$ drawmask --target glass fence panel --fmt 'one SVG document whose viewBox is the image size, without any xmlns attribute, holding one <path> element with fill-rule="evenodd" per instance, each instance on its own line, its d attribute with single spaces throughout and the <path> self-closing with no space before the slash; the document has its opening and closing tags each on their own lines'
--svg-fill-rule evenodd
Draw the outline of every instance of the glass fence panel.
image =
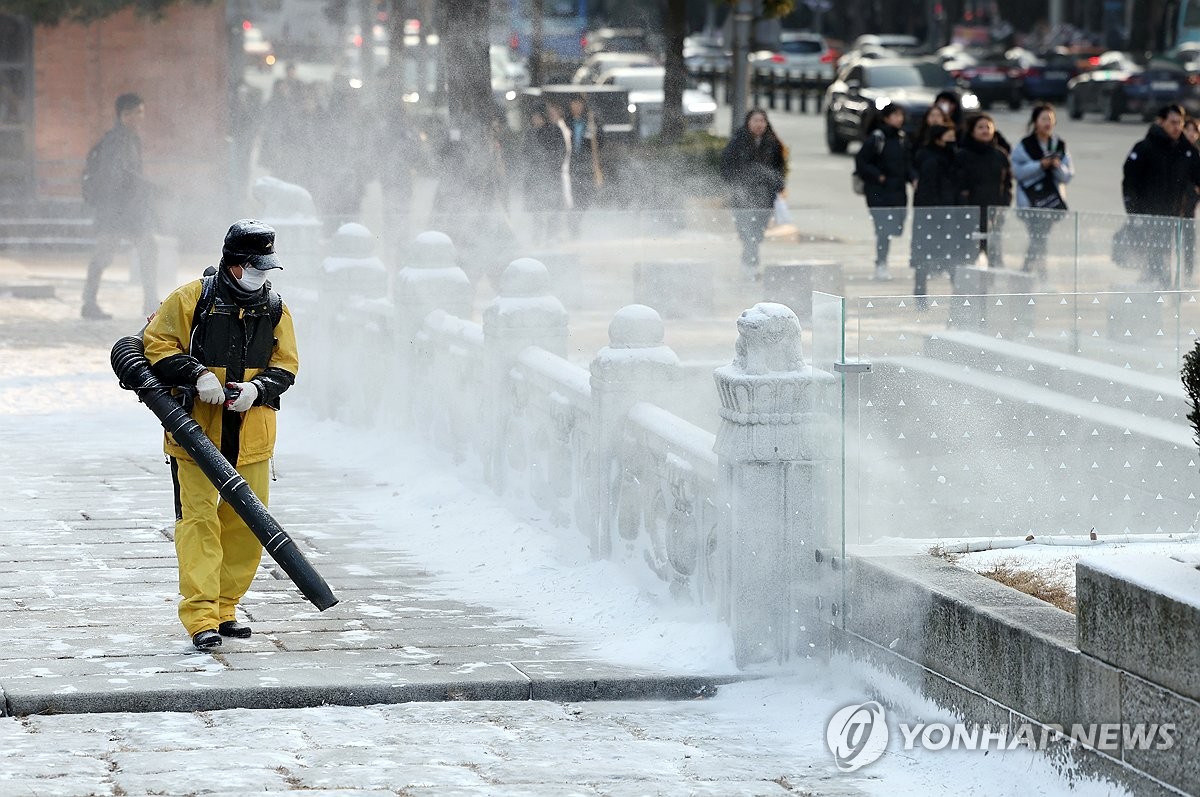
<svg viewBox="0 0 1200 797">
<path fill-rule="evenodd" d="M 871 364 L 871 372 L 859 375 L 855 409 L 847 407 L 847 542 L 854 545 L 877 544 L 889 538 L 928 539 L 1165 532 L 1193 532 L 1198 508 L 1197 454 L 1177 364 L 1179 350 L 1195 338 L 1197 296 L 1190 293 L 1127 293 L 932 296 L 922 310 L 913 297 L 870 297 L 848 300 L 848 347 Z M 1173 324 L 1181 331 L 1171 335 L 1161 328 Z"/>
<path fill-rule="evenodd" d="M 988 265 L 1028 275 L 1031 291 L 1101 291 L 1156 290 L 1189 287 L 1195 248 L 1195 221 L 1170 217 L 1090 213 L 1022 208 L 989 208 Z"/>
<path fill-rule="evenodd" d="M 823 438 L 833 447 L 825 480 L 821 483 L 826 490 L 824 513 L 816 513 L 825 528 L 819 538 L 825 540 L 838 557 L 844 559 L 846 542 L 846 483 L 845 479 L 847 382 L 842 373 L 846 370 L 845 347 L 845 298 L 815 290 L 812 294 L 812 352 L 810 362 L 815 372 L 824 372 L 834 378 L 829 390 L 813 391 L 821 399 L 817 410 L 826 417 L 829 434 Z M 845 568 L 820 568 L 833 604 L 846 607 Z M 839 611 L 833 620 L 844 628 L 846 611 Z M 857 388 L 857 380 L 848 387 Z"/>
</svg>

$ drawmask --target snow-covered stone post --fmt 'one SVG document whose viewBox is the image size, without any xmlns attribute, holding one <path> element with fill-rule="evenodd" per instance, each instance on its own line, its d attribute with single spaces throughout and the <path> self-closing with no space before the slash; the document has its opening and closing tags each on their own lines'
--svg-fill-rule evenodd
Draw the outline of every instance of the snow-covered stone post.
<svg viewBox="0 0 1200 797">
<path fill-rule="evenodd" d="M 418 235 L 410 248 L 407 262 L 396 275 L 393 296 L 395 319 L 394 328 L 398 376 L 407 386 L 397 391 L 399 417 L 407 422 L 411 417 L 414 384 L 411 380 L 417 362 L 420 331 L 428 314 L 436 308 L 468 321 L 471 317 L 473 289 L 466 274 L 457 264 L 454 244 L 446 234 L 434 231 L 427 231 Z"/>
<path fill-rule="evenodd" d="M 601 349 L 590 365 L 593 427 L 592 480 L 595 497 L 593 506 L 596 516 L 591 526 L 591 551 L 595 558 L 611 557 L 617 526 L 617 499 L 623 474 L 619 464 L 622 434 L 629 410 L 639 401 L 662 404 L 661 399 L 679 387 L 682 375 L 678 356 L 664 343 L 664 325 L 658 313 L 648 306 L 633 303 L 618 310 L 609 326 L 609 345 Z"/>
<path fill-rule="evenodd" d="M 322 311 L 317 314 L 322 321 L 317 345 L 322 347 L 327 370 L 316 383 L 321 385 L 317 405 L 324 414 L 351 422 L 366 422 L 386 391 L 377 379 L 363 381 L 361 374 L 379 372 L 372 364 L 380 361 L 382 344 L 390 341 L 390 303 L 387 298 L 387 271 L 382 261 L 374 255 L 375 241 L 373 234 L 362 224 L 348 223 L 341 226 L 330 241 L 328 254 L 322 262 L 319 272 L 318 293 Z"/>
<path fill-rule="evenodd" d="M 721 421 L 715 445 L 718 462 L 718 493 L 723 513 L 720 539 L 728 578 L 729 614 L 738 666 L 804 655 L 825 655 L 828 608 L 835 596 L 832 592 L 833 569 L 819 563 L 818 550 L 827 547 L 829 513 L 837 512 L 834 450 L 823 391 L 835 389 L 835 377 L 804 365 L 801 348 L 801 328 L 795 313 L 782 304 L 761 303 L 743 312 L 737 323 L 739 333 L 734 361 L 714 371 L 721 405 Z"/>
<path fill-rule="evenodd" d="M 550 293 L 550 277 L 547 269 L 539 260 L 521 258 L 510 262 L 501 275 L 498 295 L 484 310 L 482 323 L 486 354 L 486 385 L 487 439 L 485 461 L 485 479 L 498 492 L 502 492 L 507 485 L 508 452 L 513 443 L 510 436 L 513 401 L 513 387 L 508 376 L 520 352 L 528 346 L 536 346 L 564 358 L 567 354 L 568 316 L 561 301 Z"/>
<path fill-rule="evenodd" d="M 276 250 L 289 270 L 289 283 L 310 288 L 317 279 L 316 273 L 319 265 L 321 226 L 311 194 L 304 187 L 271 177 L 261 177 L 254 182 L 251 192 L 261 206 L 260 219 L 276 230 Z"/>
</svg>

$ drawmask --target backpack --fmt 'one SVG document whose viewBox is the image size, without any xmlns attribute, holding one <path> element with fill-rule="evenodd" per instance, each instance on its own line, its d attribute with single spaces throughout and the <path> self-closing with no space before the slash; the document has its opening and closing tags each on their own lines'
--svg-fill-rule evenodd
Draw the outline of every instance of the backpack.
<svg viewBox="0 0 1200 797">
<path fill-rule="evenodd" d="M 104 197 L 108 192 L 108 165 L 105 151 L 108 138 L 107 134 L 88 151 L 81 179 L 82 198 L 85 205 L 94 208 Z"/>
</svg>

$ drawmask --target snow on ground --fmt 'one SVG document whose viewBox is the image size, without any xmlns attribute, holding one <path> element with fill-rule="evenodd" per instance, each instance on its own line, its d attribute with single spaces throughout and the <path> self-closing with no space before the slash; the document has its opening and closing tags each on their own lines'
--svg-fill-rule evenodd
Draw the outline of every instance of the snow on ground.
<svg viewBox="0 0 1200 797">
<path fill-rule="evenodd" d="M 734 672 L 732 642 L 727 626 L 714 620 L 708 611 L 674 601 L 665 583 L 653 576 L 646 566 L 626 567 L 611 561 L 593 561 L 585 537 L 573 527 L 558 527 L 531 501 L 498 498 L 482 480 L 482 470 L 473 460 L 454 468 L 445 454 L 400 441 L 393 435 L 354 429 L 329 421 L 315 423 L 296 414 L 281 413 L 276 467 L 285 479 L 288 456 L 305 456 L 371 474 L 353 497 L 355 510 L 377 515 L 398 546 L 439 577 L 438 582 L 448 595 L 484 604 L 527 619 L 546 630 L 582 641 L 600 657 L 623 663 L 695 672 Z"/>
<path fill-rule="evenodd" d="M 1075 595 L 1075 564 L 1082 559 L 1105 560 L 1131 553 L 1168 557 L 1187 562 L 1200 563 L 1200 534 L 1190 532 L 1181 534 L 1123 534 L 1095 540 L 1081 537 L 1053 537 L 1028 541 L 1018 538 L 911 539 L 889 538 L 874 545 L 853 546 L 853 552 L 862 555 L 926 554 L 935 551 L 949 556 L 956 565 L 979 573 L 998 567 L 1022 571 L 1034 571 L 1066 589 L 1071 596 Z"/>
</svg>

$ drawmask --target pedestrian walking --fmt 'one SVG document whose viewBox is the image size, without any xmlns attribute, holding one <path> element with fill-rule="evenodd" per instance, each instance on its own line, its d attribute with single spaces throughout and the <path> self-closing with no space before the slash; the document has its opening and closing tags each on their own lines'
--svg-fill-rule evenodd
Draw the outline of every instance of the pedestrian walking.
<svg viewBox="0 0 1200 797">
<path fill-rule="evenodd" d="M 1039 103 L 1032 108 L 1026 136 L 1011 153 L 1011 164 L 1016 184 L 1016 206 L 1023 211 L 1019 214 L 1027 229 L 1029 241 L 1022 270 L 1028 272 L 1033 271 L 1044 277 L 1046 273 L 1046 255 L 1050 229 L 1067 209 L 1065 187 L 1074 175 L 1072 162 L 1065 143 L 1056 133 L 1056 115 L 1054 107 L 1047 103 Z"/>
<path fill-rule="evenodd" d="M 102 274 L 111 263 L 123 241 L 131 242 L 136 250 L 143 293 L 143 310 L 147 316 L 158 306 L 157 277 L 157 250 L 154 236 L 157 219 L 155 206 L 158 190 L 143 174 L 143 156 L 140 132 L 145 120 L 146 111 L 143 99 L 134 92 L 118 96 L 115 103 L 116 123 L 90 151 L 84 174 L 83 199 L 94 211 L 95 247 L 88 266 L 82 297 L 81 317 L 100 321 L 112 317 L 98 306 L 98 295 Z"/>
<path fill-rule="evenodd" d="M 1146 215 L 1180 219 L 1191 186 L 1191 175 L 1197 152 L 1182 136 L 1185 114 L 1178 104 L 1170 104 L 1160 109 L 1144 138 L 1135 144 L 1124 161 L 1122 191 L 1126 212 L 1132 215 Z M 1148 262 L 1142 278 L 1165 289 L 1172 284 L 1172 276 L 1166 260 L 1174 232 L 1168 225 L 1152 224 L 1146 225 L 1145 248 Z"/>
<path fill-rule="evenodd" d="M 856 156 L 855 173 L 862 180 L 865 198 L 873 223 L 876 243 L 874 279 L 884 281 L 891 279 L 887 262 L 891 239 L 902 234 L 906 218 L 908 198 L 907 189 L 912 176 L 909 152 L 903 127 L 905 115 L 903 107 L 890 103 L 882 109 Z"/>
<path fill-rule="evenodd" d="M 959 205 L 979 207 L 979 229 L 983 236 L 980 243 L 980 251 L 988 251 L 989 267 L 1000 268 L 1004 266 L 1001 230 L 1003 217 L 999 214 L 989 219 L 990 208 L 1011 206 L 1013 200 L 1012 171 L 1008 153 L 997 142 L 994 119 L 986 112 L 969 115 L 965 123 L 966 137 L 956 152 L 959 183 Z M 977 252 L 971 260 L 977 259 Z"/>
<path fill-rule="evenodd" d="M 260 221 L 244 219 L 229 227 L 216 273 L 178 287 L 165 299 L 142 333 L 145 354 L 158 378 L 194 395 L 188 412 L 266 507 L 269 496 L 269 460 L 273 454 L 280 397 L 294 382 L 299 362 L 291 314 L 266 279 L 268 271 L 282 267 L 274 250 L 275 230 Z M 250 585 L 263 551 L 260 542 L 187 453 L 168 433 L 163 444 L 170 461 L 176 508 L 175 538 L 181 599 L 177 613 L 197 649 L 208 650 L 221 646 L 223 637 L 247 638 L 252 630 L 236 620 L 236 608 Z"/>
<path fill-rule="evenodd" d="M 565 198 L 563 190 L 563 169 L 567 151 L 566 142 L 557 124 L 550 121 L 546 107 L 537 107 L 530 115 L 528 124 L 522 134 L 520 161 L 525 212 L 532 215 L 534 237 L 540 243 L 548 237 L 553 238 L 558 230 L 557 225 L 565 208 Z"/>
<path fill-rule="evenodd" d="M 952 234 L 946 235 L 948 225 L 944 218 L 934 216 L 924 209 L 951 208 L 957 203 L 959 183 L 955 158 L 957 133 L 955 127 L 946 125 L 932 125 L 927 132 L 929 142 L 917 150 L 914 157 L 914 170 L 916 181 L 913 197 L 913 230 L 910 249 L 910 267 L 914 269 L 914 295 L 918 296 L 917 307 L 924 308 L 928 277 L 938 273 L 948 273 L 953 281 L 956 267 L 964 261 L 963 241 Z"/>
<path fill-rule="evenodd" d="M 736 131 L 722 152 L 720 163 L 720 174 L 729 187 L 729 203 L 742 247 L 742 263 L 744 274 L 751 279 L 761 279 L 759 249 L 774 208 L 775 198 L 785 189 L 786 163 L 783 146 L 770 124 L 766 112 L 760 109 L 753 109 L 746 114 L 743 125 Z"/>
<path fill-rule="evenodd" d="M 578 238 L 581 232 L 582 214 L 596 204 L 606 180 L 603 160 L 604 140 L 602 127 L 583 95 L 571 98 L 564 122 L 570 133 L 570 158 L 568 163 L 572 211 L 569 215 L 569 226 L 572 237 Z"/>
</svg>

